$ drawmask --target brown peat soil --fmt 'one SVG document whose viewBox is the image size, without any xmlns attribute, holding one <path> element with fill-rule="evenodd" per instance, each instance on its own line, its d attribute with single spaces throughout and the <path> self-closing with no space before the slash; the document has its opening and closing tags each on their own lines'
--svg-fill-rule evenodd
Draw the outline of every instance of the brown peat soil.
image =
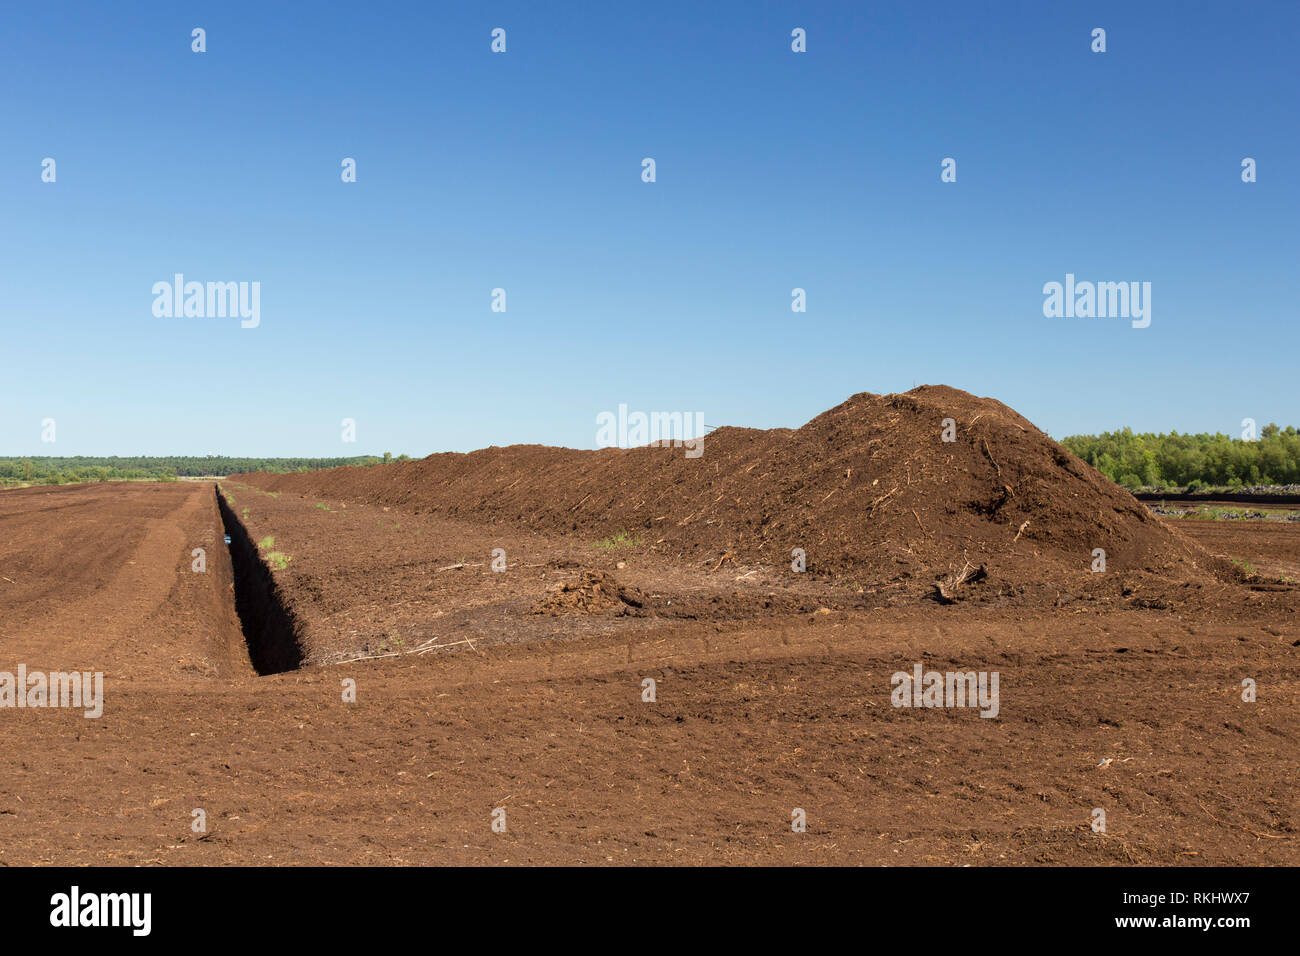
<svg viewBox="0 0 1300 956">
<path fill-rule="evenodd" d="M 366 469 L 169 484 L 118 483 L 0 491 L 0 669 L 104 671 L 104 715 L 52 708 L 0 708 L 0 864 L 1127 864 L 1298 864 L 1300 652 L 1300 523 L 1161 521 L 1002 405 L 946 389 L 920 389 L 902 396 L 857 396 L 798 430 L 718 430 L 696 460 L 673 447 L 585 452 L 524 446 Z M 891 674 L 925 670 L 999 673 L 999 710 L 893 707 Z M 939 440 L 941 418 L 957 421 L 957 441 Z M 806 551 L 807 572 L 791 570 L 791 549 Z M 1107 551 L 1107 571 L 1092 572 L 1094 548 Z M 1258 700 L 1242 701 L 1242 679 L 1256 681 Z M 206 811 L 207 833 L 192 831 L 193 811 Z M 807 832 L 792 832 L 794 810 L 805 811 Z M 193 549 L 205 549 L 206 571 L 193 571 Z M 1091 829 L 1096 808 L 1106 811 L 1105 833 Z"/>
</svg>

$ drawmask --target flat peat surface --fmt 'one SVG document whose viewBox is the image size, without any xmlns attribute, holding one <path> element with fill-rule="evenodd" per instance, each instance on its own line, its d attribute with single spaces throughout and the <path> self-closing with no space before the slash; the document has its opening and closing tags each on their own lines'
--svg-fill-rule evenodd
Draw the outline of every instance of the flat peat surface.
<svg viewBox="0 0 1300 956">
<path fill-rule="evenodd" d="M 196 679 L 252 675 L 233 603 L 231 564 L 210 483 L 115 483 L 30 488 L 0 491 L 0 670 L 11 671 L 21 662 L 30 669 L 102 671 L 116 683 L 153 679 Z M 207 569 L 200 574 L 192 569 L 201 557 Z"/>
<path fill-rule="evenodd" d="M 1172 523 L 1176 528 L 1208 550 L 1227 555 L 1236 560 L 1248 564 L 1260 574 L 1300 581 L 1300 521 L 1218 520 L 1181 519 Z"/>
<path fill-rule="evenodd" d="M 52 709 L 0 709 L 0 864 L 946 864 L 1298 864 L 1300 632 L 1295 588 L 1275 579 L 1134 584 L 1104 590 L 1055 570 L 1050 601 L 997 597 L 940 605 L 909 588 L 792 571 L 753 551 L 682 558 L 594 531 L 544 535 L 516 523 L 460 521 L 380 503 L 264 490 L 236 478 L 221 485 L 264 559 L 278 553 L 271 576 L 301 645 L 303 668 L 257 678 L 243 650 L 213 484 L 96 485 L 0 492 L 0 669 L 72 667 L 105 671 L 104 716 Z M 999 715 L 987 720 L 972 708 L 892 707 L 891 674 L 924 668 L 1000 673 Z M 1196 541 L 1260 568 L 1300 563 L 1300 527 L 1237 522 L 1223 549 L 1207 533 Z M 207 547 L 207 571 L 192 571 L 194 547 Z M 1256 681 L 1258 701 L 1242 702 L 1242 679 Z M 807 832 L 791 832 L 793 811 L 805 811 Z M 192 831 L 194 810 L 206 812 L 207 832 Z M 1091 829 L 1096 808 L 1106 811 L 1106 832 Z M 506 832 L 493 832 L 493 812 L 503 807 Z M 504 551 L 505 572 L 492 571 L 494 548 Z M 642 700 L 646 678 L 655 680 L 655 701 Z"/>
</svg>

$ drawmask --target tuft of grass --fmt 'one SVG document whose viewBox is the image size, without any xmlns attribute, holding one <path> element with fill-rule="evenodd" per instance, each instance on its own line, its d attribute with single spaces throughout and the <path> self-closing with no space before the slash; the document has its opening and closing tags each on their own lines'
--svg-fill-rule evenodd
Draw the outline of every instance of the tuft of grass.
<svg viewBox="0 0 1300 956">
<path fill-rule="evenodd" d="M 284 570 L 291 560 L 291 556 L 279 551 L 273 551 L 266 556 L 267 560 L 275 570 Z"/>
<path fill-rule="evenodd" d="M 327 511 L 333 511 L 325 502 L 319 502 L 315 504 L 316 509 L 321 509 Z"/>
<path fill-rule="evenodd" d="M 636 547 L 641 544 L 641 538 L 624 530 L 620 530 L 612 536 L 597 542 L 596 547 L 605 550 L 613 550 Z"/>
<path fill-rule="evenodd" d="M 269 535 L 261 540 L 258 544 L 259 549 L 268 549 L 273 548 L 275 544 L 275 540 L 274 536 Z"/>
<path fill-rule="evenodd" d="M 378 644 L 377 653 L 384 654 L 403 648 L 406 643 L 404 639 L 390 636 L 385 633 Z"/>
</svg>

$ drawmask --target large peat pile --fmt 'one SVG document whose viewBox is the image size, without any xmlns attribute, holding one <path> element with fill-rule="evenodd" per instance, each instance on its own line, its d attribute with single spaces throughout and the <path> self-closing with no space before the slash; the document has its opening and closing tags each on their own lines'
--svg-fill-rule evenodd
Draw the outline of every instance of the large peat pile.
<svg viewBox="0 0 1300 956">
<path fill-rule="evenodd" d="M 706 436 L 702 457 L 688 458 L 683 448 L 655 447 L 587 451 L 527 445 L 434 455 L 418 461 L 290 475 L 255 474 L 242 479 L 268 490 L 394 506 L 479 523 L 504 523 L 537 531 L 600 538 L 625 531 L 656 551 L 712 568 L 725 554 L 735 566 L 789 567 L 794 548 L 805 552 L 808 572 L 830 575 L 864 589 L 891 584 L 928 591 L 942 577 L 983 568 L 983 593 L 1050 595 L 1052 591 L 1094 589 L 1105 583 L 1132 588 L 1137 577 L 1192 582 L 1231 570 L 1149 514 L 1139 502 L 1002 403 L 944 386 L 924 386 L 899 395 L 858 394 L 795 430 L 721 428 Z M 1105 552 L 1107 575 L 1093 574 L 1097 548 Z"/>
</svg>

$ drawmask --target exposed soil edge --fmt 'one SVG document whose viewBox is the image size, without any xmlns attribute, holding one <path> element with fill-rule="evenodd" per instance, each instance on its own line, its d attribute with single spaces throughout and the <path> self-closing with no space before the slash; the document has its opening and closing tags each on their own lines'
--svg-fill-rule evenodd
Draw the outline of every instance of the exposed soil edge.
<svg viewBox="0 0 1300 956">
<path fill-rule="evenodd" d="M 207 598 L 210 602 L 206 609 L 215 630 L 210 647 L 209 657 L 214 663 L 219 677 L 245 677 L 254 672 L 241 622 L 231 595 L 236 594 L 233 561 L 228 548 L 218 547 L 219 540 L 209 550 L 206 577 L 211 587 Z M 225 524 L 218 503 L 221 497 L 217 493 L 215 501 L 209 501 L 204 509 L 204 520 L 213 535 Z M 204 535 L 205 546 L 210 539 Z"/>
<path fill-rule="evenodd" d="M 226 501 L 218 483 L 215 493 L 225 532 L 231 538 L 229 547 L 234 573 L 235 605 L 253 667 L 259 675 L 269 675 L 297 669 L 303 665 L 304 656 L 294 616 L 283 601 L 270 569 L 265 563 L 246 529 Z"/>
<path fill-rule="evenodd" d="M 1211 503 L 1218 502 L 1295 505 L 1300 503 L 1300 495 L 1289 494 L 1243 493 L 1230 492 L 1193 494 L 1185 493 L 1154 493 L 1142 492 L 1133 494 L 1141 502 L 1151 502 L 1170 501 L 1184 503 Z"/>
</svg>

